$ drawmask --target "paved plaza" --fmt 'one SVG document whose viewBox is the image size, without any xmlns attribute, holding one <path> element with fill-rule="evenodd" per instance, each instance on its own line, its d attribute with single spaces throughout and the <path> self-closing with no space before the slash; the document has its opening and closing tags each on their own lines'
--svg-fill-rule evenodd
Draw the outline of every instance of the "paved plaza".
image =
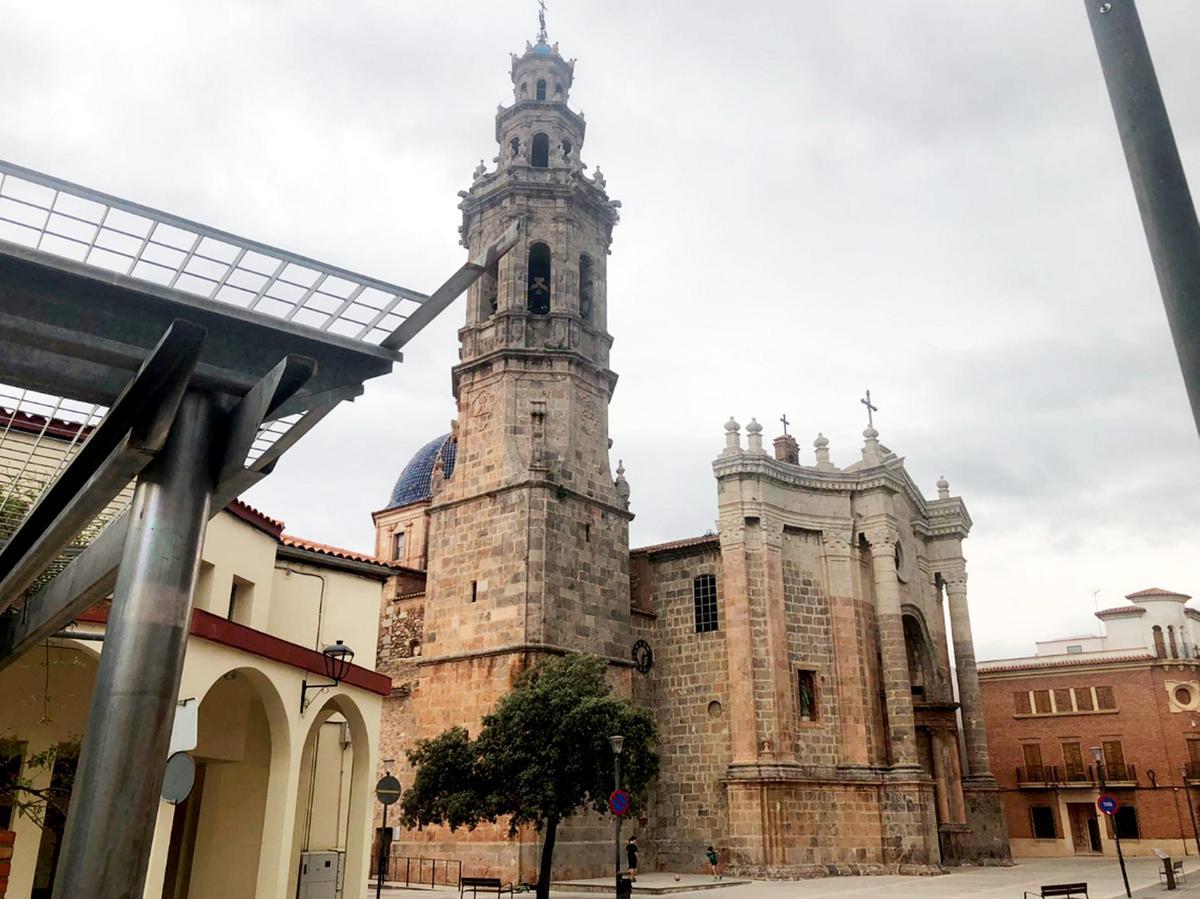
<svg viewBox="0 0 1200 899">
<path fill-rule="evenodd" d="M 929 877 L 882 876 L 874 877 L 837 877 L 797 881 L 753 881 L 714 889 L 711 878 L 683 874 L 678 883 L 670 873 L 643 874 L 635 885 L 635 897 L 665 894 L 675 896 L 690 894 L 712 899 L 834 899 L 885 896 L 889 899 L 955 899 L 959 897 L 1021 898 L 1024 890 L 1036 890 L 1042 883 L 1087 882 L 1091 899 L 1116 899 L 1124 894 L 1116 859 L 1098 858 L 1024 860 L 1010 867 L 961 868 L 943 876 Z M 1135 897 L 1164 896 L 1168 893 L 1159 881 L 1157 859 L 1136 858 L 1127 861 L 1131 887 Z M 1173 895 L 1200 897 L 1200 865 L 1191 857 L 1185 859 L 1186 883 L 1181 883 Z M 552 899 L 595 899 L 598 893 L 554 887 Z M 435 891 L 384 888 L 383 896 L 415 898 Z M 439 896 L 458 895 L 455 889 L 438 889 Z M 693 891 L 676 892 L 681 887 L 693 886 Z M 373 888 L 365 895 L 375 897 Z"/>
</svg>

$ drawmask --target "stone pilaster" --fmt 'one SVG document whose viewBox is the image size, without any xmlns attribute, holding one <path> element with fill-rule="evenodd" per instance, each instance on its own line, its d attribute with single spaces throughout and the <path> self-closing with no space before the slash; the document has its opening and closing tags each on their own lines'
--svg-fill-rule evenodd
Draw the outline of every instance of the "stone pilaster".
<svg viewBox="0 0 1200 899">
<path fill-rule="evenodd" d="M 747 549 L 745 541 L 745 524 L 740 520 L 722 521 L 721 534 L 722 570 L 724 578 L 724 605 L 729 685 L 731 760 L 732 766 L 753 765 L 757 759 L 757 722 L 754 684 L 753 661 L 755 650 L 751 623 Z"/>
<path fill-rule="evenodd" d="M 768 673 L 772 690 L 772 713 L 766 725 L 766 739 L 770 744 L 769 760 L 776 763 L 794 764 L 796 735 L 793 684 L 794 677 L 789 660 L 784 595 L 782 551 L 783 529 L 780 523 L 763 519 L 761 526 L 762 534 L 762 576 L 767 633 Z"/>
<path fill-rule="evenodd" d="M 843 765 L 864 766 L 870 764 L 868 733 L 869 714 L 866 695 L 864 647 L 859 637 L 858 602 L 854 597 L 850 533 L 825 531 L 822 537 L 828 584 L 836 667 L 840 733 L 840 756 Z"/>
<path fill-rule="evenodd" d="M 967 775 L 971 778 L 991 779 L 983 706 L 974 650 L 967 599 L 965 561 L 959 560 L 952 564 L 943 567 L 941 573 L 948 597 L 949 613 L 955 657 L 963 730 L 967 756 L 966 761 Z"/>
<path fill-rule="evenodd" d="M 893 767 L 918 767 L 913 704 L 901 610 L 901 595 L 895 567 L 895 555 L 898 536 L 894 528 L 881 526 L 868 530 L 876 602 L 882 672 L 887 713 L 887 729 Z"/>
</svg>

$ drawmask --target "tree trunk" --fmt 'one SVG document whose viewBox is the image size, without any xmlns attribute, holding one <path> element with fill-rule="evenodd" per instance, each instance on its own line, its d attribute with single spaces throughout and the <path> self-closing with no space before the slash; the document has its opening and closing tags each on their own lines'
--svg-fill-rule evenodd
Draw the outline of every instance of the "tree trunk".
<svg viewBox="0 0 1200 899">
<path fill-rule="evenodd" d="M 539 874 L 536 892 L 537 899 L 549 899 L 553 852 L 555 844 L 558 819 L 553 817 L 547 820 L 545 828 L 543 845 L 539 869 Z"/>
</svg>

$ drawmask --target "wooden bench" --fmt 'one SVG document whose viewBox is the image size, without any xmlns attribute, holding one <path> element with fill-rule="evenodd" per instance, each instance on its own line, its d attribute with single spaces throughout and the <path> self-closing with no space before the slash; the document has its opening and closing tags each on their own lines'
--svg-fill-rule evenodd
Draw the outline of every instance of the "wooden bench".
<svg viewBox="0 0 1200 899">
<path fill-rule="evenodd" d="M 1024 891 L 1024 897 L 1034 896 L 1043 899 L 1050 897 L 1083 897 L 1089 899 L 1087 883 L 1066 883 L 1062 884 L 1051 884 L 1041 885 L 1040 892 L 1036 893 L 1028 891 Z"/>
<path fill-rule="evenodd" d="M 508 891 L 511 899 L 513 892 L 513 887 L 511 883 L 502 883 L 501 878 L 462 876 L 460 880 L 460 899 L 464 894 L 465 889 L 470 888 L 474 898 L 480 888 L 489 891 L 494 891 L 498 898 L 503 891 Z"/>
<path fill-rule="evenodd" d="M 1156 848 L 1152 851 L 1163 863 L 1163 867 L 1159 869 L 1160 882 L 1168 881 L 1167 866 L 1169 863 L 1171 867 L 1171 871 L 1174 880 L 1181 880 L 1186 882 L 1186 876 L 1183 869 L 1183 862 L 1180 860 L 1172 860 L 1170 856 L 1161 849 Z"/>
</svg>

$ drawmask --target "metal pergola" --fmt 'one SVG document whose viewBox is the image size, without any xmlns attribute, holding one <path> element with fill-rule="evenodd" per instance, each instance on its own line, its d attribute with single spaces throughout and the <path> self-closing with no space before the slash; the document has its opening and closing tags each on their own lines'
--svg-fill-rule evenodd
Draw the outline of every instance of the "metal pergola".
<svg viewBox="0 0 1200 899">
<path fill-rule="evenodd" d="M 0 671 L 111 592 L 112 602 L 55 883 L 55 897 L 111 899 L 142 894 L 184 655 L 204 526 L 227 502 L 269 473 L 283 453 L 336 406 L 361 394 L 365 380 L 385 374 L 402 358 L 399 349 L 516 242 L 519 225 L 429 296 L 0 161 Z"/>
</svg>

